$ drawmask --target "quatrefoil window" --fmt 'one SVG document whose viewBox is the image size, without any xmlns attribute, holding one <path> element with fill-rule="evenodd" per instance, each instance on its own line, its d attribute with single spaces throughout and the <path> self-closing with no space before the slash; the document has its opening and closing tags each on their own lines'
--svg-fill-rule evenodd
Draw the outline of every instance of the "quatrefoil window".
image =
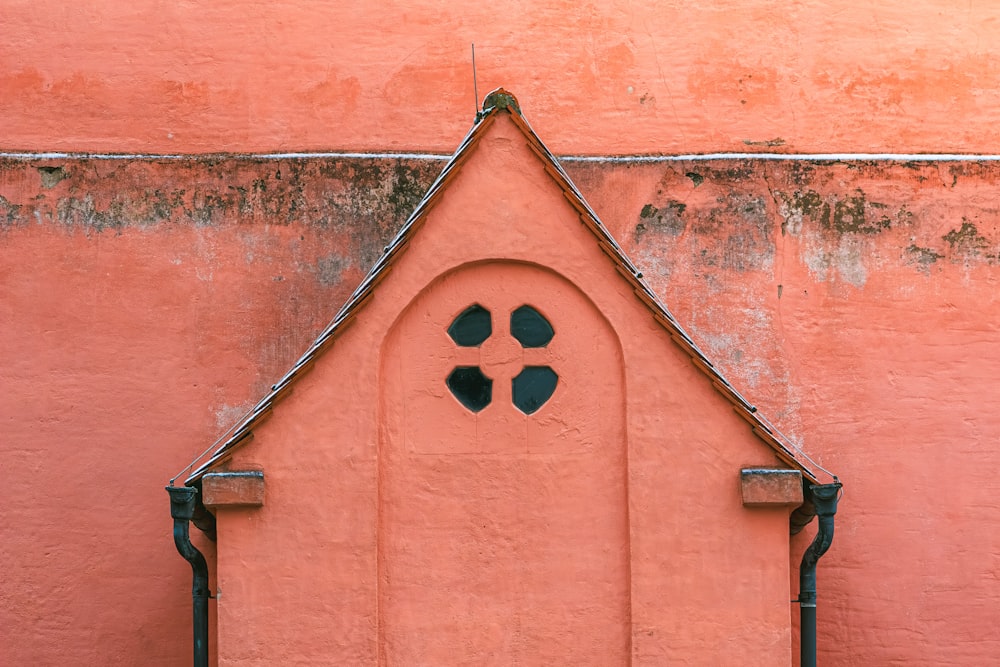
<svg viewBox="0 0 1000 667">
<path fill-rule="evenodd" d="M 541 408 L 552 396 L 558 383 L 558 375 L 549 366 L 525 365 L 517 375 L 511 378 L 511 395 L 513 404 L 524 414 L 532 414 Z M 459 402 L 473 412 L 480 412 L 492 402 L 493 379 L 485 375 L 479 366 L 456 366 L 446 378 L 447 387 Z M 481 305 L 475 303 L 458 315 L 447 330 L 449 336 L 459 347 L 481 347 L 493 333 L 491 313 Z M 536 310 L 530 306 L 524 305 L 512 312 L 510 320 L 510 334 L 522 348 L 543 348 L 554 338 L 554 331 L 550 323 Z"/>
</svg>

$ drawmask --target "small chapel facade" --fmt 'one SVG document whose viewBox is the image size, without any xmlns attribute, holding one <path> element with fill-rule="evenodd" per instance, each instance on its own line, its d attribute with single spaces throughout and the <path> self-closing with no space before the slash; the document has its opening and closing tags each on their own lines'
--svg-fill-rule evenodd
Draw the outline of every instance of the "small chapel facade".
<svg viewBox="0 0 1000 667">
<path fill-rule="evenodd" d="M 413 215 L 327 329 L 215 451 L 185 481 L 215 518 L 217 626 L 211 636 L 220 665 L 537 665 L 792 664 L 794 643 L 789 529 L 812 517 L 806 488 L 835 481 L 794 448 L 722 377 L 651 290 L 525 120 L 513 96 L 501 90 L 489 95 L 477 122 Z"/>
</svg>

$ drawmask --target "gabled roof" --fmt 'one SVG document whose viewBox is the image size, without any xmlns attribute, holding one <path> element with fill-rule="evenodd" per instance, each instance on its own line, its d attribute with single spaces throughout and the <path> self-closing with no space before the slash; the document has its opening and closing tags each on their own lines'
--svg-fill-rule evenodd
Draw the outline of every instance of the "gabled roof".
<svg viewBox="0 0 1000 667">
<path fill-rule="evenodd" d="M 618 271 L 632 286 L 635 295 L 649 310 L 652 316 L 731 404 L 736 412 L 748 422 L 753 432 L 786 464 L 802 472 L 804 478 L 813 483 L 835 482 L 837 478 L 810 459 L 764 417 L 732 386 L 695 343 L 643 279 L 642 274 L 629 259 L 551 153 L 527 123 L 514 96 L 501 88 L 489 94 L 470 131 L 414 211 L 364 279 L 330 323 L 294 365 L 247 414 L 180 474 L 197 465 L 184 482 L 191 486 L 253 437 L 253 429 L 270 415 L 273 407 L 357 316 L 425 220 L 428 214 L 490 126 L 501 113 L 506 113 L 524 136 L 530 149 L 539 157 L 546 171 L 562 190 L 567 200 L 578 212 L 582 223 L 597 239 L 599 246 L 613 261 Z M 209 458 L 199 465 L 199 461 L 207 454 Z"/>
</svg>

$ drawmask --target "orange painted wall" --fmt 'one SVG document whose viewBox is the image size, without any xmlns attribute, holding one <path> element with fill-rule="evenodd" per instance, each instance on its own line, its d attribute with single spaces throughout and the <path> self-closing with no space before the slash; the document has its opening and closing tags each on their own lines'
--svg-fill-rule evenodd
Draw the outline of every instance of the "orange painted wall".
<svg viewBox="0 0 1000 667">
<path fill-rule="evenodd" d="M 210 6 L 129 3 L 112 8 L 40 2 L 6 2 L 0 56 L 0 150 L 205 152 L 331 149 L 452 151 L 472 120 L 466 44 L 477 41 L 480 93 L 502 83 L 517 93 L 533 126 L 557 154 L 688 152 L 724 150 L 996 152 L 996 15 L 988 4 L 914 2 L 880 6 L 740 3 L 707 7 L 649 2 L 630 10 L 609 5 L 531 4 L 509 14 L 493 4 L 446 10 L 429 4 L 381 11 L 363 5 L 216 3 Z M 179 664 L 189 655 L 189 568 L 172 549 L 163 483 L 225 428 L 285 370 L 344 299 L 435 175 L 439 161 L 212 159 L 202 160 L 1 160 L 0 170 L 0 477 L 3 481 L 0 554 L 9 571 L 0 584 L 0 627 L 21 640 L 0 642 L 0 664 Z M 567 164 L 573 178 L 670 307 L 738 387 L 847 483 L 834 546 L 820 564 L 820 654 L 828 663 L 989 664 L 1000 652 L 993 635 L 999 601 L 992 478 L 1000 420 L 994 380 L 1000 370 L 996 325 L 1000 231 L 994 202 L 1000 171 L 993 163 L 749 161 Z"/>
<path fill-rule="evenodd" d="M 0 316 L 7 343 L 1 348 L 4 494 L 0 548 L 12 573 L 1 585 L 3 626 L 34 641 L 0 644 L 0 663 L 86 662 L 176 664 L 188 655 L 190 569 L 172 549 L 164 482 L 233 421 L 283 373 L 361 278 L 363 261 L 371 261 L 434 176 L 440 163 L 326 159 L 269 161 L 230 159 L 214 161 L 7 160 L 0 165 Z M 999 371 L 995 320 L 1000 230 L 992 201 L 1000 173 L 992 164 L 797 163 L 715 161 L 639 165 L 569 164 L 571 174 L 650 281 L 728 377 L 770 417 L 847 483 L 834 546 L 820 565 L 820 652 L 830 662 L 984 663 L 999 652 L 990 638 L 1000 594 L 989 585 L 996 572 L 991 471 L 999 464 L 993 443 L 1000 426 L 993 381 Z M 805 534 L 792 542 L 795 557 L 805 545 Z"/>
<path fill-rule="evenodd" d="M 996 84 L 1000 22 L 993 3 L 938 0 L 881 3 L 736 0 L 717 2 L 584 2 L 508 0 L 484 3 L 396 2 L 153 2 L 67 4 L 51 0 L 7 0 L 3 7 L 4 40 L 0 47 L 0 148 L 132 152 L 197 152 L 323 149 L 450 151 L 471 120 L 474 102 L 469 45 L 475 41 L 480 95 L 502 84 L 517 93 L 537 129 L 558 152 L 603 154 L 768 149 L 808 152 L 876 151 L 997 152 L 1000 97 Z"/>
</svg>

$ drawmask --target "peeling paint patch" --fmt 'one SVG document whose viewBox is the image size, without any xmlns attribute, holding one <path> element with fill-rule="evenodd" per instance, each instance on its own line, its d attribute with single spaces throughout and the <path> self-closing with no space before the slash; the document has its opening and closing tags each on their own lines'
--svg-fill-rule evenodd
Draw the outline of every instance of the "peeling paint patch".
<svg viewBox="0 0 1000 667">
<path fill-rule="evenodd" d="M 760 140 L 756 141 L 752 140 L 744 140 L 743 143 L 748 146 L 763 147 L 776 147 L 784 145 L 786 142 L 783 138 L 779 137 L 769 140 Z"/>
<path fill-rule="evenodd" d="M 854 195 L 835 201 L 832 218 L 832 227 L 836 232 L 845 233 L 874 234 L 892 228 L 892 221 L 884 212 L 888 205 L 875 202 L 868 202 L 864 192 L 857 188 Z"/>
<path fill-rule="evenodd" d="M 779 201 L 779 211 L 783 219 L 782 234 L 799 235 L 804 220 L 811 220 L 823 229 L 841 234 L 855 234 L 872 235 L 891 229 L 895 226 L 908 223 L 912 216 L 904 205 L 892 212 L 885 203 L 869 201 L 862 189 L 855 189 L 853 196 L 832 196 L 824 197 L 814 190 L 796 191 L 790 194 L 779 192 L 774 193 Z"/>
<path fill-rule="evenodd" d="M 952 253 L 958 258 L 971 258 L 979 256 L 990 244 L 988 240 L 980 234 L 975 224 L 964 218 L 962 224 L 959 229 L 953 229 L 941 237 L 949 245 Z"/>
<path fill-rule="evenodd" d="M 66 227 L 80 227 L 100 232 L 106 229 L 120 230 L 126 226 L 126 219 L 120 215 L 120 211 L 115 211 L 113 206 L 106 210 L 100 210 L 96 207 L 93 197 L 89 194 L 83 197 L 68 197 L 59 200 L 56 209 L 56 218 L 58 222 Z"/>
<path fill-rule="evenodd" d="M 862 188 L 856 187 L 846 195 L 841 193 L 825 194 L 810 188 L 805 187 L 791 192 L 774 191 L 774 198 L 781 220 L 781 234 L 802 239 L 802 259 L 812 274 L 820 281 L 840 280 L 860 288 L 866 283 L 869 273 L 878 262 L 880 255 L 875 249 L 875 236 L 913 225 L 913 216 L 905 205 L 894 206 L 871 200 Z M 907 262 L 918 266 L 923 270 L 937 259 L 929 248 L 925 253 L 914 243 L 905 253 Z"/>
<path fill-rule="evenodd" d="M 155 189 L 129 194 L 114 196 L 106 206 L 99 206 L 91 194 L 80 197 L 72 196 L 60 198 L 56 203 L 55 219 L 67 227 L 80 227 L 98 232 L 108 229 L 119 231 L 128 226 L 149 226 L 170 220 L 176 209 L 182 208 L 184 190 L 166 191 Z"/>
<path fill-rule="evenodd" d="M 0 195 L 0 227 L 8 227 L 14 225 L 18 219 L 20 214 L 21 205 L 15 204 Z"/>
<path fill-rule="evenodd" d="M 387 201 L 393 208 L 394 212 L 399 219 L 404 220 L 411 214 L 426 192 L 427 186 L 417 176 L 414 170 L 401 164 L 397 164 L 394 169 L 391 181 L 392 185 Z"/>
<path fill-rule="evenodd" d="M 684 175 L 691 180 L 695 188 L 701 185 L 704 181 L 704 176 L 696 172 L 690 171 Z"/>
<path fill-rule="evenodd" d="M 804 218 L 818 219 L 822 222 L 825 218 L 828 224 L 830 212 L 830 207 L 816 191 L 808 190 L 804 192 L 796 191 L 789 195 L 782 192 L 775 193 L 779 199 L 779 213 L 782 217 L 781 232 L 783 236 L 787 234 L 797 236 L 801 231 Z"/>
<path fill-rule="evenodd" d="M 931 248 L 918 246 L 912 243 L 906 250 L 910 263 L 915 264 L 925 273 L 929 272 L 929 267 L 940 259 L 944 257 L 944 255 L 935 251 Z"/>
<path fill-rule="evenodd" d="M 674 200 L 669 200 L 664 206 L 658 207 L 648 203 L 642 209 L 639 215 L 640 221 L 635 227 L 635 237 L 638 241 L 648 230 L 660 233 L 665 233 L 671 236 L 678 236 L 684 231 L 685 223 L 682 216 L 686 208 L 684 203 Z"/>
<path fill-rule="evenodd" d="M 51 189 L 61 181 L 68 177 L 68 175 L 62 166 L 43 166 L 37 168 L 41 179 L 42 187 L 46 189 Z"/>
</svg>

